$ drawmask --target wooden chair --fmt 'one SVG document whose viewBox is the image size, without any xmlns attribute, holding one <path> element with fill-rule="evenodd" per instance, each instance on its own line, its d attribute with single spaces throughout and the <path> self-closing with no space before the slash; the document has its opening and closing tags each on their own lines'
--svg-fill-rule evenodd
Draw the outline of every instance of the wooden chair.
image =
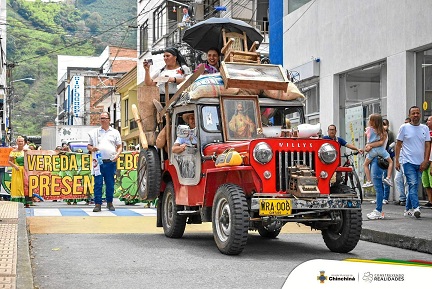
<svg viewBox="0 0 432 289">
<path fill-rule="evenodd" d="M 242 34 L 234 32 L 226 32 L 225 29 L 222 29 L 223 37 L 223 43 L 224 45 L 221 52 L 224 56 L 224 62 L 234 62 L 255 63 L 260 64 L 260 54 L 255 50 L 260 43 L 256 40 L 248 50 L 247 43 L 247 37 L 245 31 Z"/>
</svg>

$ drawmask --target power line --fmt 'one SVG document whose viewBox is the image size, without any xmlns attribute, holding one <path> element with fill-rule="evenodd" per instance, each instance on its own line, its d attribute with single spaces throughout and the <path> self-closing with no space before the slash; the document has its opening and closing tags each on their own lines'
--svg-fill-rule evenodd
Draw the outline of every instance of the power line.
<svg viewBox="0 0 432 289">
<path fill-rule="evenodd" d="M 304 15 L 313 5 L 316 1 L 317 0 L 313 0 L 313 1 L 309 6 L 298 18 L 291 26 L 286 29 L 283 33 L 284 34 L 294 26 Z M 280 20 L 277 22 L 281 21 L 283 20 Z M 273 23 L 272 26 L 274 25 Z"/>
</svg>

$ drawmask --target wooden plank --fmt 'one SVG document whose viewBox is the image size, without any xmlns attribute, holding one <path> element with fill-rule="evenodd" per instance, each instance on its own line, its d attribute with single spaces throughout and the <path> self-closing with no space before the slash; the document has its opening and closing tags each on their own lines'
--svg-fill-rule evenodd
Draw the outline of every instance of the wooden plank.
<svg viewBox="0 0 432 289">
<path fill-rule="evenodd" d="M 144 149 L 147 149 L 148 147 L 147 139 L 145 133 L 144 133 L 140 117 L 139 115 L 137 106 L 134 104 L 132 104 L 131 109 L 132 107 L 132 112 L 137 123 L 139 131 L 139 136 L 141 144 Z"/>
</svg>

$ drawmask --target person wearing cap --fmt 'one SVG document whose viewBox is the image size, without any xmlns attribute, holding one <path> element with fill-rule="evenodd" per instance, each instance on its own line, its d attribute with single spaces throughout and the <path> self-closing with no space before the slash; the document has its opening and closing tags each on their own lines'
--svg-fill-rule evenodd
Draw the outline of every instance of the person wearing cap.
<svg viewBox="0 0 432 289">
<path fill-rule="evenodd" d="M 162 76 L 168 77 L 168 91 L 169 95 L 173 95 L 177 90 L 177 85 L 184 81 L 186 76 L 191 73 L 190 69 L 186 65 L 186 63 L 183 57 L 180 53 L 176 48 L 168 48 L 164 50 L 164 57 L 165 66 L 152 76 L 150 76 L 150 65 L 145 59 L 143 63 L 145 73 L 145 77 L 144 81 L 145 85 L 150 86 L 159 86 L 160 100 L 163 104 L 165 101 L 165 82 L 156 82 L 154 81 L 157 77 Z"/>
<path fill-rule="evenodd" d="M 172 152 L 178 154 L 183 152 L 186 150 L 187 146 L 196 145 L 197 143 L 197 138 L 195 132 L 195 118 L 194 113 L 184 113 L 182 117 L 186 124 L 187 123 L 190 129 L 189 134 L 185 137 L 178 136 L 174 143 L 173 147 L 172 148 Z"/>
</svg>

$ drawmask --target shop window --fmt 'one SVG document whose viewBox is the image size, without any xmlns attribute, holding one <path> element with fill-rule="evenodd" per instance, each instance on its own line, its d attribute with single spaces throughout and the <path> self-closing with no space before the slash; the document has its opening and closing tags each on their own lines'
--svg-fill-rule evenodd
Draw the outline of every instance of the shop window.
<svg viewBox="0 0 432 289">
<path fill-rule="evenodd" d="M 421 101 L 423 109 L 424 109 L 422 113 L 424 119 L 432 115 L 432 49 L 420 52 L 417 55 L 418 59 L 417 64 L 418 62 L 417 75 L 418 75 L 417 80 L 418 85 L 417 89 L 417 93 L 422 96 L 422 101 Z M 421 68 L 421 72 L 419 71 Z"/>
<path fill-rule="evenodd" d="M 320 105 L 319 98 L 319 85 L 317 84 L 313 84 L 313 85 L 303 88 L 302 91 L 306 98 L 306 123 L 313 124 L 315 124 L 319 122 L 319 109 Z"/>
</svg>

